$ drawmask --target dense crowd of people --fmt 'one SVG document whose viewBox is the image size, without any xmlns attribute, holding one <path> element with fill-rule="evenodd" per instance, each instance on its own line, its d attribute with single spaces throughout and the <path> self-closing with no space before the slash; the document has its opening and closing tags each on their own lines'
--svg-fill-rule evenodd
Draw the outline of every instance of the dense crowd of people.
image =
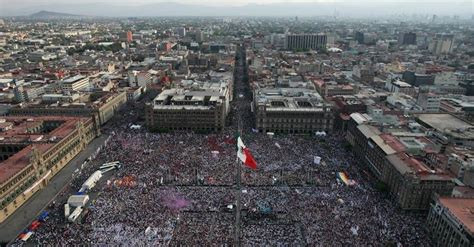
<svg viewBox="0 0 474 247">
<path fill-rule="evenodd" d="M 258 170 L 254 171 L 245 167 L 241 169 L 241 191 L 236 191 L 237 167 L 243 165 L 236 161 L 235 142 L 231 131 L 220 134 L 200 135 L 189 133 L 157 134 L 149 133 L 144 130 L 132 130 L 125 124 L 111 129 L 111 138 L 98 154 L 74 179 L 67 194 L 77 191 L 85 180 L 104 162 L 121 161 L 123 168 L 113 172 L 93 191 L 98 194 L 79 223 L 68 223 L 63 214 L 63 202 L 54 204 L 50 220 L 38 230 L 33 239 L 38 244 L 89 244 L 172 245 L 196 245 L 235 244 L 235 206 L 237 193 L 241 193 L 243 214 L 239 234 L 242 245 L 335 245 L 398 242 L 409 245 L 421 245 L 427 242 L 420 219 L 397 211 L 393 204 L 372 188 L 364 175 L 355 164 L 352 154 L 342 147 L 343 136 L 331 135 L 321 139 L 299 136 L 270 136 L 260 133 L 246 133 L 242 137 L 258 162 Z M 350 188 L 337 179 L 336 172 L 344 171 L 358 183 Z M 314 164 L 315 154 L 323 159 L 320 164 Z M 271 211 L 263 213 L 261 204 L 268 205 Z M 134 183 L 116 183 L 125 179 Z"/>
<path fill-rule="evenodd" d="M 358 246 L 394 244 L 399 243 L 406 246 L 423 246 L 430 242 L 423 231 L 421 218 L 400 212 L 382 193 L 373 189 L 367 176 L 355 163 L 353 155 L 340 144 L 344 142 L 343 135 L 333 134 L 323 137 L 280 135 L 272 136 L 262 133 L 252 133 L 250 122 L 243 123 L 242 139 L 253 154 L 258 164 L 258 170 L 248 169 L 236 160 L 235 127 L 231 127 L 222 133 L 205 135 L 188 132 L 165 134 L 150 133 L 143 129 L 130 129 L 139 119 L 137 106 L 130 107 L 103 130 L 112 136 L 92 160 L 75 176 L 70 186 L 50 209 L 50 219 L 36 232 L 31 241 L 37 244 L 60 245 L 127 245 L 216 246 L 240 244 L 244 246 L 341 246 L 345 245 Z M 71 223 L 64 218 L 63 205 L 68 195 L 78 190 L 83 183 L 102 163 L 119 160 L 123 165 L 119 170 L 109 172 L 90 193 L 92 199 L 79 222 Z M 337 173 L 343 171 L 357 183 L 353 186 L 348 186 L 337 179 Z M 237 202 L 237 197 L 241 197 L 239 227 L 240 231 L 235 235 Z M 248 108 L 246 101 L 237 99 L 234 103 L 234 111 Z M 252 121 L 247 118 L 240 118 L 235 114 L 232 121 Z M 314 162 L 314 156 L 320 156 L 322 161 L 319 165 Z"/>
</svg>

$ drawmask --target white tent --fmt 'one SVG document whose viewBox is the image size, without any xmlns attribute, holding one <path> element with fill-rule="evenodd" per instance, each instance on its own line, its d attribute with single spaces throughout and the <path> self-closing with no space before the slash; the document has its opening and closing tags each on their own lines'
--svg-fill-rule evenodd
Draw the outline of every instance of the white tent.
<svg viewBox="0 0 474 247">
<path fill-rule="evenodd" d="M 325 137 L 327 135 L 325 131 L 321 131 L 320 133 L 320 131 L 316 131 L 315 134 L 316 136 Z"/>
<path fill-rule="evenodd" d="M 85 205 L 89 200 L 89 196 L 87 195 L 71 195 L 66 203 L 73 207 L 84 207 Z"/>
<path fill-rule="evenodd" d="M 314 164 L 319 165 L 321 161 L 321 157 L 319 156 L 314 156 Z"/>
<path fill-rule="evenodd" d="M 136 129 L 141 129 L 141 125 L 132 125 L 131 124 L 130 129 L 138 130 Z"/>
</svg>

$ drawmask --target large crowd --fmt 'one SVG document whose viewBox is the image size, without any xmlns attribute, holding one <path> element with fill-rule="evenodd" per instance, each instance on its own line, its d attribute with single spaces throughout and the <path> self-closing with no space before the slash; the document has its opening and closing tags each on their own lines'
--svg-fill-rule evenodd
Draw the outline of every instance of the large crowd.
<svg viewBox="0 0 474 247">
<path fill-rule="evenodd" d="M 96 155 L 74 178 L 70 186 L 50 209 L 50 219 L 36 232 L 31 241 L 36 244 L 61 245 L 116 245 L 227 246 L 240 244 L 244 246 L 341 246 L 345 245 L 358 246 L 396 244 L 407 246 L 429 246 L 429 241 L 423 230 L 421 217 L 406 214 L 398 210 L 392 201 L 372 187 L 370 179 L 357 165 L 351 152 L 343 147 L 344 137 L 336 133 L 321 137 L 282 135 L 270 136 L 263 133 L 253 133 L 250 128 L 244 128 L 241 137 L 253 154 L 258 164 L 258 170 L 248 169 L 236 160 L 235 131 L 232 127 L 220 133 L 207 135 L 182 132 L 167 134 L 150 133 L 143 129 L 131 129 L 130 125 L 139 119 L 138 110 L 131 107 L 103 130 L 112 137 Z M 76 223 L 70 223 L 64 218 L 63 206 L 68 194 L 78 190 L 83 183 L 102 163 L 119 160 L 123 165 L 121 169 L 109 173 L 91 193 L 92 200 L 82 218 Z M 347 186 L 337 179 L 337 172 L 344 172 L 357 183 L 353 186 Z M 239 231 L 236 235 L 236 203 L 239 195 L 241 199 L 240 208 Z M 247 107 L 245 101 L 236 100 L 237 108 Z M 321 156 L 322 163 L 315 165 L 314 156 Z"/>
</svg>

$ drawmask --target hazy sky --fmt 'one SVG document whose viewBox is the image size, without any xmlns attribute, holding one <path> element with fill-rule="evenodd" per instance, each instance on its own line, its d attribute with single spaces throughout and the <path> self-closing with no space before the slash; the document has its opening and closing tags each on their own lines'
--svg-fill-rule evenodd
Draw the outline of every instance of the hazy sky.
<svg viewBox="0 0 474 247">
<path fill-rule="evenodd" d="M 192 4 L 221 5 L 235 5 L 256 4 L 283 3 L 308 2 L 312 3 L 319 2 L 331 2 L 354 3 L 366 4 L 369 3 L 380 3 L 385 2 L 398 3 L 402 4 L 403 2 L 420 3 L 420 2 L 433 3 L 460 4 L 466 5 L 468 6 L 473 4 L 474 0 L 397 0 L 325 0 L 130 0 L 73 0 L 75 1 L 67 0 L 0 0 L 0 7 L 22 7 L 35 5 L 63 3 L 63 4 L 86 3 L 105 3 L 125 5 L 138 5 L 163 2 L 172 2 Z"/>
<path fill-rule="evenodd" d="M 238 16 L 245 15 L 254 16 L 269 15 L 282 16 L 292 15 L 311 16 L 325 15 L 329 13 L 334 13 L 336 9 L 343 16 L 363 16 L 367 17 L 407 14 L 422 14 L 457 15 L 470 18 L 474 10 L 474 0 L 0 0 L 0 16 L 7 16 L 28 15 L 43 10 L 82 15 L 101 16 L 168 16 L 172 15 L 195 16 L 210 16 L 221 15 Z M 171 5 L 165 5 L 157 9 L 147 6 L 147 4 L 154 4 L 168 2 L 187 4 L 194 4 L 190 6 L 178 7 Z M 280 6 L 255 6 L 236 8 L 250 4 L 264 5 L 274 3 L 288 3 L 288 5 Z M 290 3 L 327 3 L 319 6 L 312 6 Z M 221 8 L 214 10 L 210 8 L 201 8 L 202 5 Z"/>
</svg>

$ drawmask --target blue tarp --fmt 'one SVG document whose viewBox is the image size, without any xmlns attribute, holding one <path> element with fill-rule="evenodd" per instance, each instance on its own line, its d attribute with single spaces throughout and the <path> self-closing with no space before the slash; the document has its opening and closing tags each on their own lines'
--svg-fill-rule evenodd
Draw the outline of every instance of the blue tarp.
<svg viewBox="0 0 474 247">
<path fill-rule="evenodd" d="M 48 218 L 49 214 L 47 211 L 43 211 L 43 213 L 42 211 L 38 218 L 39 221 L 44 221 Z"/>
</svg>

